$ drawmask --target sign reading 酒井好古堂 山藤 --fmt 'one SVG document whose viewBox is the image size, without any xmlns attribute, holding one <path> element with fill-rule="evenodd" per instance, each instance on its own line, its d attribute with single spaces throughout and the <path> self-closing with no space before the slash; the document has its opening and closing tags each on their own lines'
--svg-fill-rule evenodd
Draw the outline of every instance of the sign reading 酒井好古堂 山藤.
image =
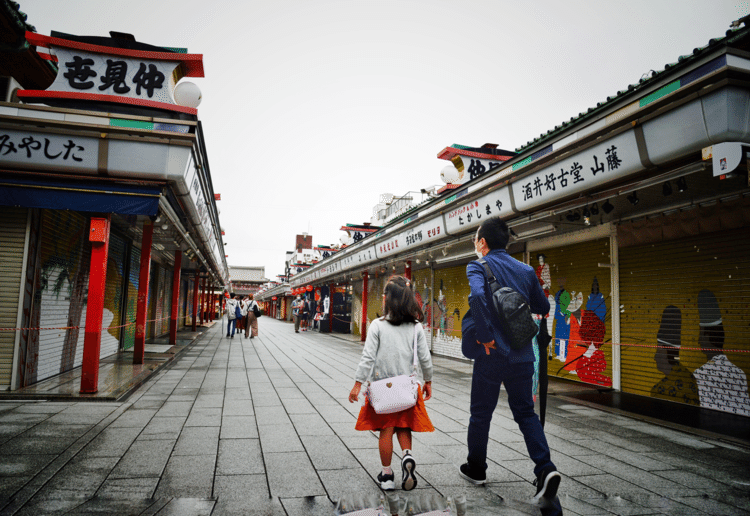
<svg viewBox="0 0 750 516">
<path fill-rule="evenodd" d="M 596 185 L 607 183 L 615 179 L 639 170 L 643 167 L 639 155 L 634 132 L 630 130 L 538 171 L 511 184 L 516 210 L 526 211 L 551 202 L 560 198 L 579 193 Z"/>
</svg>

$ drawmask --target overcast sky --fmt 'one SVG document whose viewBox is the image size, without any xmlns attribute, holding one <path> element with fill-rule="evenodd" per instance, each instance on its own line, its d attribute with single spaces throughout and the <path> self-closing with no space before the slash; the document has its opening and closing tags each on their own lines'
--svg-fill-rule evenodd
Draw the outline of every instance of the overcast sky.
<svg viewBox="0 0 750 516">
<path fill-rule="evenodd" d="M 80 35 L 107 36 L 110 30 L 132 33 L 139 42 L 182 48 L 203 55 L 206 78 L 192 79 L 204 93 L 198 114 L 203 123 L 214 189 L 223 196 L 219 204 L 229 265 L 265 266 L 269 279 L 283 273 L 285 252 L 293 249 L 296 234 L 309 231 L 315 244 L 338 244 L 342 224 L 368 222 L 381 193 L 402 194 L 441 183 L 439 173 L 448 162 L 436 159 L 437 152 L 454 143 L 476 146 L 491 142 L 511 151 L 639 80 L 648 70 L 659 70 L 715 37 L 723 37 L 731 21 L 749 13 L 748 1 L 723 0 L 537 1 L 422 0 L 380 1 L 252 0 L 241 2 L 225 0 L 18 0 L 39 33 L 47 35 L 53 30 Z"/>
</svg>

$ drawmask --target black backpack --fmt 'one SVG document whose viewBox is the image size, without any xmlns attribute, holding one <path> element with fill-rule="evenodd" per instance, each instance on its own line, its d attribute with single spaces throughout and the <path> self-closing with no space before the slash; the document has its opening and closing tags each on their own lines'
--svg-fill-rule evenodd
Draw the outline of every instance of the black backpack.
<svg viewBox="0 0 750 516">
<path fill-rule="evenodd" d="M 508 287 L 501 287 L 487 264 L 486 260 L 483 258 L 477 261 L 484 267 L 488 283 L 492 292 L 492 298 L 499 324 L 506 341 L 513 350 L 520 350 L 530 344 L 533 337 L 537 335 L 539 328 L 533 318 L 528 302 L 523 295 Z"/>
<path fill-rule="evenodd" d="M 256 317 L 256 318 L 261 316 L 261 311 L 257 303 L 254 302 L 252 309 L 253 313 Z"/>
</svg>

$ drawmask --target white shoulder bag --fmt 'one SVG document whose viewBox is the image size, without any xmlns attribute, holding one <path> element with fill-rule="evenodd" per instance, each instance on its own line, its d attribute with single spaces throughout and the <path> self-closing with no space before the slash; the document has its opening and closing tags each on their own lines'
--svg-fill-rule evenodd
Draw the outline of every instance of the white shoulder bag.
<svg viewBox="0 0 750 516">
<path fill-rule="evenodd" d="M 417 363 L 417 323 L 415 326 L 413 346 L 413 366 L 411 375 L 401 375 L 394 377 L 384 379 L 369 383 L 367 390 L 367 396 L 371 405 L 377 414 L 388 414 L 402 411 L 410 408 L 416 405 L 418 392 Z"/>
</svg>

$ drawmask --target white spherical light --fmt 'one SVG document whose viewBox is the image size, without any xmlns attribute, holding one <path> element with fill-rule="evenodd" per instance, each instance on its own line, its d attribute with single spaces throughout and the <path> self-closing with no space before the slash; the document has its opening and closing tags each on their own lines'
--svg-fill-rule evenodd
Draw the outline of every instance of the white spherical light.
<svg viewBox="0 0 750 516">
<path fill-rule="evenodd" d="M 182 82 L 177 85 L 174 91 L 174 96 L 176 104 L 186 107 L 196 108 L 200 105 L 202 98 L 201 92 L 197 85 L 191 82 L 185 81 L 187 82 Z"/>
<path fill-rule="evenodd" d="M 442 181 L 447 184 L 457 184 L 459 177 L 459 172 L 453 164 L 449 164 L 442 169 L 440 175 Z"/>
</svg>

